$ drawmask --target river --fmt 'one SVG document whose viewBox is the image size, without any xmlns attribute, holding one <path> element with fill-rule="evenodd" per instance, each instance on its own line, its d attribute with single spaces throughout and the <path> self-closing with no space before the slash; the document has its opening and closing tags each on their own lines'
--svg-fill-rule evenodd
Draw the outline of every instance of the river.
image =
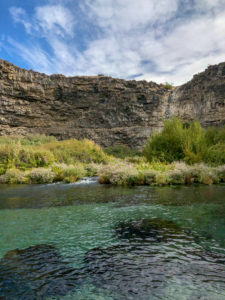
<svg viewBox="0 0 225 300">
<path fill-rule="evenodd" d="M 220 300 L 225 299 L 225 185 L 168 187 L 139 187 L 125 188 L 98 184 L 93 177 L 74 184 L 25 185 L 1 185 L 0 190 L 0 299 L 12 300 L 17 299 L 32 300 L 36 299 L 115 300 L 137 299 L 143 300 L 158 299 L 185 300 L 189 299 Z"/>
</svg>

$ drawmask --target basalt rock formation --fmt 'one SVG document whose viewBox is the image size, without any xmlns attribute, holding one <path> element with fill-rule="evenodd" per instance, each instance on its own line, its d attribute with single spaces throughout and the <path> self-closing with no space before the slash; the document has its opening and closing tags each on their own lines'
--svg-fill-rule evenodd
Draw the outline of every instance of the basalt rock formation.
<svg viewBox="0 0 225 300">
<path fill-rule="evenodd" d="M 192 80 L 182 86 L 169 90 L 163 86 L 152 82 L 117 79 L 101 75 L 97 76 L 84 76 L 68 77 L 61 75 L 47 75 L 32 71 L 19 68 L 4 60 L 0 60 L 0 135 L 24 135 L 32 133 L 42 133 L 48 135 L 53 135 L 60 139 L 75 138 L 79 139 L 86 138 L 91 139 L 103 146 L 109 146 L 117 143 L 124 144 L 134 147 L 141 147 L 154 130 L 160 130 L 163 125 L 163 120 L 174 115 L 188 121 L 198 118 L 203 126 L 213 125 L 220 126 L 225 123 L 225 63 L 209 67 L 206 71 L 194 76 Z"/>
</svg>

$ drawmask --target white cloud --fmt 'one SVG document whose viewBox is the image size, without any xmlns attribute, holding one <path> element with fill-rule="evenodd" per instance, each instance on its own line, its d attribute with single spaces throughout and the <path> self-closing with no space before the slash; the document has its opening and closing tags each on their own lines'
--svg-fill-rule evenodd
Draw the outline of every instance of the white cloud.
<svg viewBox="0 0 225 300">
<path fill-rule="evenodd" d="M 19 54 L 24 60 L 28 62 L 35 71 L 37 70 L 44 73 L 51 74 L 53 70 L 53 66 L 54 66 L 51 61 L 51 59 L 47 53 L 38 45 L 32 44 L 27 45 L 29 46 L 24 46 L 10 38 L 9 37 L 8 42 Z"/>
<path fill-rule="evenodd" d="M 95 75 L 101 73 L 115 77 L 144 79 L 159 82 L 169 81 L 175 84 L 180 84 L 190 79 L 196 73 L 204 70 L 208 64 L 218 63 L 225 60 L 225 41 L 224 37 L 225 27 L 225 0 L 161 0 L 84 0 L 80 2 L 80 12 L 73 7 L 73 1 L 67 1 L 68 7 L 64 4 L 42 6 L 36 7 L 34 15 L 28 19 L 24 10 L 20 8 L 12 8 L 10 11 L 15 21 L 23 23 L 28 33 L 34 36 L 44 37 L 51 49 L 51 54 L 47 54 L 40 45 L 31 49 L 14 41 L 14 47 L 20 50 L 21 56 L 39 71 L 64 73 L 66 75 Z M 95 34 L 84 38 L 86 32 L 81 31 L 78 40 L 77 35 L 77 24 Z M 79 43 L 81 38 L 86 46 L 79 50 Z M 39 55 L 38 62 L 34 53 Z"/>
<path fill-rule="evenodd" d="M 124 0 L 87 0 L 82 3 L 82 7 L 85 12 L 96 22 L 98 22 L 99 26 L 104 28 L 104 29 L 108 28 L 114 31 L 125 31 L 139 28 L 144 27 L 148 24 L 152 24 L 157 21 L 158 22 L 164 22 L 171 17 L 171 16 L 177 9 L 179 0 L 150 0 L 140 0 L 136 1 Z"/>
<path fill-rule="evenodd" d="M 11 7 L 9 10 L 12 17 L 13 17 L 14 21 L 18 23 L 22 23 L 24 26 L 27 32 L 30 33 L 32 25 L 31 24 L 27 19 L 27 17 L 26 13 L 23 8 L 17 7 Z"/>
<path fill-rule="evenodd" d="M 47 5 L 45 6 L 41 6 L 36 8 L 36 12 L 35 16 L 39 25 L 45 33 L 46 32 L 50 32 L 54 31 L 56 35 L 60 35 L 62 36 L 65 34 L 69 34 L 67 35 L 73 36 L 73 29 L 75 21 L 72 14 L 71 13 L 68 9 L 61 5 Z"/>
</svg>

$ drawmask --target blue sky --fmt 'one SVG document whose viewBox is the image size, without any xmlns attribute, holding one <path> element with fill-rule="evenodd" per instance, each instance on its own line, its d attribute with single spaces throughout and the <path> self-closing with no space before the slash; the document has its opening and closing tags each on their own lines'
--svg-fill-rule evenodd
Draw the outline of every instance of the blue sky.
<svg viewBox="0 0 225 300">
<path fill-rule="evenodd" d="M 31 69 L 49 74 L 60 73 L 70 76 L 75 75 L 90 75 L 103 74 L 121 78 L 154 81 L 159 83 L 167 81 L 177 85 L 191 79 L 194 74 L 202 71 L 209 65 L 225 61 L 225 0 L 61 0 L 0 0 L 0 58 L 7 60 L 23 68 Z"/>
</svg>

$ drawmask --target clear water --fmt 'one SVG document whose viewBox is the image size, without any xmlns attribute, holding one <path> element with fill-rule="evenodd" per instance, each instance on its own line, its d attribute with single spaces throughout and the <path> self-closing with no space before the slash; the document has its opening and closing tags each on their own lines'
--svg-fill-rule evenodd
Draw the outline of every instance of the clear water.
<svg viewBox="0 0 225 300">
<path fill-rule="evenodd" d="M 78 184 L 62 184 L 23 186 L 0 186 L 0 299 L 50 299 L 104 300 L 135 299 L 171 299 L 175 300 L 190 299 L 225 299 L 225 186 L 159 187 L 155 188 L 147 187 L 123 188 L 99 185 L 93 180 L 86 180 Z"/>
</svg>

